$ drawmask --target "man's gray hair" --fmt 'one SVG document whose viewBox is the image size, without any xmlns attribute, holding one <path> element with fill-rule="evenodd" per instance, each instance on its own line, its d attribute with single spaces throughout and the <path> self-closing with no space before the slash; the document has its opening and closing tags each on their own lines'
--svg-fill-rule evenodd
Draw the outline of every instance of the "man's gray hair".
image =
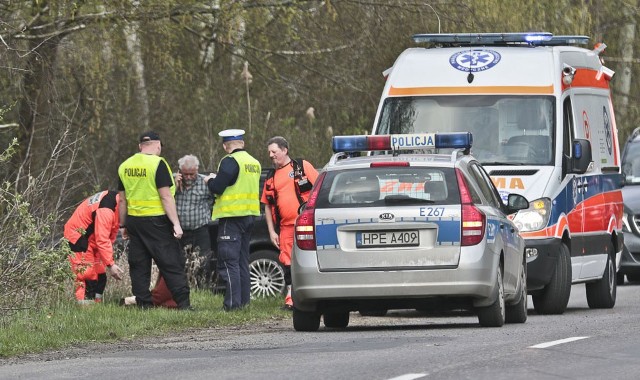
<svg viewBox="0 0 640 380">
<path fill-rule="evenodd" d="M 280 136 L 274 136 L 267 141 L 267 146 L 271 145 L 272 144 L 276 144 L 281 150 L 286 148 L 287 150 L 289 149 L 289 145 L 287 141 L 284 137 Z"/>
<path fill-rule="evenodd" d="M 178 164 L 180 169 L 191 168 L 199 168 L 199 162 L 198 158 L 194 155 L 185 155 L 178 160 Z"/>
</svg>

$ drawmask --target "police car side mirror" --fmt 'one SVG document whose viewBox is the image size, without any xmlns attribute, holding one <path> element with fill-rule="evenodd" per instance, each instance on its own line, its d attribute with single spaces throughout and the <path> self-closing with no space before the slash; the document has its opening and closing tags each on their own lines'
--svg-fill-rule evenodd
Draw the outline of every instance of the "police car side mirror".
<svg viewBox="0 0 640 380">
<path fill-rule="evenodd" d="M 527 199 L 523 196 L 519 194 L 509 194 L 507 202 L 507 214 L 511 214 L 516 212 L 520 210 L 529 208 L 529 203 Z"/>
<path fill-rule="evenodd" d="M 589 140 L 585 139 L 575 139 L 572 144 L 571 173 L 582 174 L 586 172 L 590 165 L 592 161 L 592 155 L 591 146 Z"/>
</svg>

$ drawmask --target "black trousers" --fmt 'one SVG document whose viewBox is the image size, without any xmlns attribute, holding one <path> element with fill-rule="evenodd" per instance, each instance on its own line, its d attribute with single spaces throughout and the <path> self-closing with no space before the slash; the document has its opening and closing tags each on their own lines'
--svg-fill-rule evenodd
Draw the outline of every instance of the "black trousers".
<svg viewBox="0 0 640 380">
<path fill-rule="evenodd" d="M 142 217 L 127 216 L 126 223 L 127 232 L 130 238 L 128 258 L 133 295 L 136 296 L 137 306 L 146 307 L 153 305 L 150 286 L 152 260 L 155 262 L 179 308 L 188 308 L 190 304 L 190 292 L 184 266 L 185 260 L 178 241 L 173 235 L 173 226 L 167 216 Z"/>
<path fill-rule="evenodd" d="M 103 295 L 106 287 L 107 281 L 107 277 L 106 273 L 100 273 L 97 280 L 85 280 L 85 299 L 95 299 L 97 294 Z"/>
<path fill-rule="evenodd" d="M 250 293 L 251 283 L 249 271 L 249 245 L 254 222 L 254 216 L 244 216 L 242 217 L 232 217 L 220 219 L 218 228 L 217 247 L 217 264 L 218 276 L 225 282 L 225 293 L 223 307 L 226 311 L 239 308 L 248 305 L 250 301 Z"/>
<path fill-rule="evenodd" d="M 183 230 L 184 234 L 180 240 L 180 243 L 183 254 L 187 255 L 189 253 L 197 251 L 201 262 L 201 264 L 194 273 L 197 285 L 199 289 L 211 288 L 211 279 L 212 275 L 211 270 L 211 242 L 209 232 L 209 226 L 206 225 L 193 230 Z"/>
</svg>

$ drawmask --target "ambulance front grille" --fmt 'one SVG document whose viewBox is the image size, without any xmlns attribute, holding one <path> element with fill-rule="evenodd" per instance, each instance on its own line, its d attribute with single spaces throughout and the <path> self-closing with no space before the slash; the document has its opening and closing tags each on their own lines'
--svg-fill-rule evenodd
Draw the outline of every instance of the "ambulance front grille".
<svg viewBox="0 0 640 380">
<path fill-rule="evenodd" d="M 493 170 L 488 174 L 491 176 L 530 176 L 535 174 L 539 171 L 538 170 L 532 169 L 528 170 Z"/>
</svg>

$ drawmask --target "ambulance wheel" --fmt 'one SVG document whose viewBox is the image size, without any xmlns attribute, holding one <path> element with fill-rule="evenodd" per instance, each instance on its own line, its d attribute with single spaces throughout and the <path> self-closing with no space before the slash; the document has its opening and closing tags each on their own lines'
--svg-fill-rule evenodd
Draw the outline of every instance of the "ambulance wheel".
<svg viewBox="0 0 640 380">
<path fill-rule="evenodd" d="M 598 281 L 586 284 L 586 293 L 588 306 L 591 308 L 613 308 L 615 304 L 617 291 L 616 270 L 614 262 L 608 254 L 607 256 L 607 263 L 602 278 Z M 613 252 L 613 244 L 610 243 L 609 252 Z"/>
<path fill-rule="evenodd" d="M 560 250 L 553 275 L 550 282 L 540 293 L 532 296 L 535 311 L 539 314 L 562 314 L 566 309 L 570 297 L 572 276 L 571 275 L 571 261 L 569 248 L 564 244 L 562 244 Z"/>
<path fill-rule="evenodd" d="M 496 280 L 496 284 L 498 292 L 497 297 L 493 304 L 485 307 L 480 307 L 477 309 L 477 313 L 480 325 L 484 327 L 500 327 L 504 325 L 506 312 L 505 310 L 504 293 L 502 272 L 500 266 L 498 266 Z"/>
<path fill-rule="evenodd" d="M 302 311 L 298 309 L 294 306 L 293 313 L 293 326 L 296 331 L 302 331 L 313 332 L 319 329 L 321 313 L 314 312 L 310 312 Z"/>
<path fill-rule="evenodd" d="M 528 306 L 528 300 L 526 280 L 526 262 L 521 270 L 520 279 L 520 295 L 519 300 L 517 303 L 506 306 L 506 323 L 522 323 L 526 322 L 527 318 Z"/>
<path fill-rule="evenodd" d="M 331 313 L 327 313 L 323 314 L 324 325 L 329 328 L 346 328 L 348 325 L 350 316 L 349 312 L 333 312 Z"/>
</svg>

